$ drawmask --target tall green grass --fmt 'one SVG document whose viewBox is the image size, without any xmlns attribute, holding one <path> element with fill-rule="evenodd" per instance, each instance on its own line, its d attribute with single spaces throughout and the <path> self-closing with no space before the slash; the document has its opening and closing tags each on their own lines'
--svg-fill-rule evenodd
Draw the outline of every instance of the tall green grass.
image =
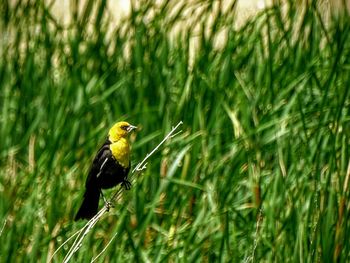
<svg viewBox="0 0 350 263">
<path fill-rule="evenodd" d="M 72 20 L 67 24 L 57 21 L 49 4 L 42 1 L 0 1 L 0 58 L 0 142 L 0 224 L 4 227 L 0 239 L 0 262 L 46 262 L 60 245 L 84 224 L 72 222 L 84 188 L 84 181 L 94 154 L 106 135 L 108 128 L 116 121 L 124 119 L 140 127 L 139 132 L 131 137 L 133 145 L 133 166 L 145 156 L 180 119 L 184 122 L 182 133 L 167 143 L 151 160 L 146 171 L 138 177 L 132 188 L 89 234 L 74 258 L 74 262 L 86 262 L 98 254 L 117 232 L 117 236 L 100 258 L 100 262 L 241 262 L 347 262 L 350 257 L 349 229 L 350 101 L 350 20 L 346 13 L 326 16 L 316 1 L 278 3 L 255 16 L 238 29 L 235 24 L 238 15 L 235 11 L 235 1 L 226 9 L 219 8 L 222 2 L 198 1 L 180 3 L 171 0 L 156 7 L 151 0 L 134 3 L 130 15 L 115 25 L 112 20 L 105 0 L 73 1 L 70 9 Z M 55 256 L 54 261 L 61 262 L 68 250 L 68 244 Z M 181 160 L 176 159 L 183 149 L 187 150 Z"/>
</svg>

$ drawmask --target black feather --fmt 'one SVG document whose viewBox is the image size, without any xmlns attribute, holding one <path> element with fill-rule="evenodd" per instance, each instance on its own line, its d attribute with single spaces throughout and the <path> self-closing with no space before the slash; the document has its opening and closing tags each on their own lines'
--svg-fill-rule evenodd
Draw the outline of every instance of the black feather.
<svg viewBox="0 0 350 263">
<path fill-rule="evenodd" d="M 77 213 L 75 220 L 82 219 L 90 219 L 97 213 L 98 209 L 98 205 L 100 193 L 101 189 L 108 189 L 113 187 L 120 183 L 123 183 L 127 181 L 127 176 L 130 169 L 130 165 L 126 168 L 122 167 L 116 160 L 113 156 L 109 146 L 111 143 L 108 139 L 99 150 L 93 161 L 92 166 L 88 175 L 85 186 L 86 190 L 85 191 L 84 198 L 82 204 Z M 127 183 L 122 185 L 128 185 Z"/>
</svg>

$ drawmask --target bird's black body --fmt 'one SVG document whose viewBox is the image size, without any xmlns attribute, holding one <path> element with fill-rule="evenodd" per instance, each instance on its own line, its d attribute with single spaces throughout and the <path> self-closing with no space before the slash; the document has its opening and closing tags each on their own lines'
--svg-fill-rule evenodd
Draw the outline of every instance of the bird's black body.
<svg viewBox="0 0 350 263">
<path fill-rule="evenodd" d="M 112 143 L 107 139 L 103 146 L 99 150 L 93 161 L 92 166 L 86 181 L 86 188 L 96 187 L 100 189 L 106 189 L 111 188 L 115 186 L 119 183 L 125 182 L 128 173 L 130 169 L 130 164 L 128 168 L 124 168 L 117 162 L 113 156 L 109 146 Z"/>
<path fill-rule="evenodd" d="M 126 169 L 118 163 L 112 154 L 110 147 L 111 142 L 107 139 L 103 146 L 99 150 L 93 161 L 93 163 L 87 178 L 85 186 L 86 189 L 84 195 L 84 199 L 80 208 L 74 220 L 83 219 L 90 219 L 96 214 L 98 210 L 98 206 L 101 189 L 106 189 L 111 188 L 115 186 L 120 183 L 125 183 L 126 188 L 129 183 L 127 180 L 127 176 L 130 169 L 130 162 L 128 167 Z"/>
</svg>

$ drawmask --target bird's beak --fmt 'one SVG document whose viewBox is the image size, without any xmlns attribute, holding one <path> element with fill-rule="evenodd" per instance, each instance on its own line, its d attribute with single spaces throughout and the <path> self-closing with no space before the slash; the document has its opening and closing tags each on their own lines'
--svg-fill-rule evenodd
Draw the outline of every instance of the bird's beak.
<svg viewBox="0 0 350 263">
<path fill-rule="evenodd" d="M 132 130 L 137 129 L 137 126 L 129 125 L 127 129 L 127 131 L 129 134 Z"/>
</svg>

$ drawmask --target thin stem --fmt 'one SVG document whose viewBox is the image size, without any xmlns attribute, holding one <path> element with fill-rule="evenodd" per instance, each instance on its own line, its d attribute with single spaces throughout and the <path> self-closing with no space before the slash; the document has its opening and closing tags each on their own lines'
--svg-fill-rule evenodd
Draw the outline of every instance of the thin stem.
<svg viewBox="0 0 350 263">
<path fill-rule="evenodd" d="M 81 228 L 83 229 L 80 229 L 71 236 L 56 249 L 52 255 L 49 260 L 49 262 L 51 262 L 56 253 L 67 243 L 74 237 L 78 234 L 82 232 L 81 231 L 85 228 Z"/>
<path fill-rule="evenodd" d="M 0 231 L 0 238 L 2 234 L 7 222 L 7 218 L 6 220 L 5 218 L 4 223 Z"/>
<path fill-rule="evenodd" d="M 108 243 L 104 248 L 96 257 L 91 260 L 91 263 L 95 262 L 106 250 L 108 247 L 112 242 L 118 233 L 117 231 Z"/>
<path fill-rule="evenodd" d="M 176 126 L 172 128 L 172 129 L 162 141 L 148 154 L 146 156 L 133 170 L 132 173 L 134 173 L 136 171 L 140 171 L 139 167 L 143 166 L 142 167 L 141 170 L 143 170 L 146 164 L 145 163 L 148 158 L 157 151 L 162 144 L 168 139 L 171 137 L 174 132 L 179 126 L 183 124 L 183 123 L 181 120 Z"/>
</svg>

